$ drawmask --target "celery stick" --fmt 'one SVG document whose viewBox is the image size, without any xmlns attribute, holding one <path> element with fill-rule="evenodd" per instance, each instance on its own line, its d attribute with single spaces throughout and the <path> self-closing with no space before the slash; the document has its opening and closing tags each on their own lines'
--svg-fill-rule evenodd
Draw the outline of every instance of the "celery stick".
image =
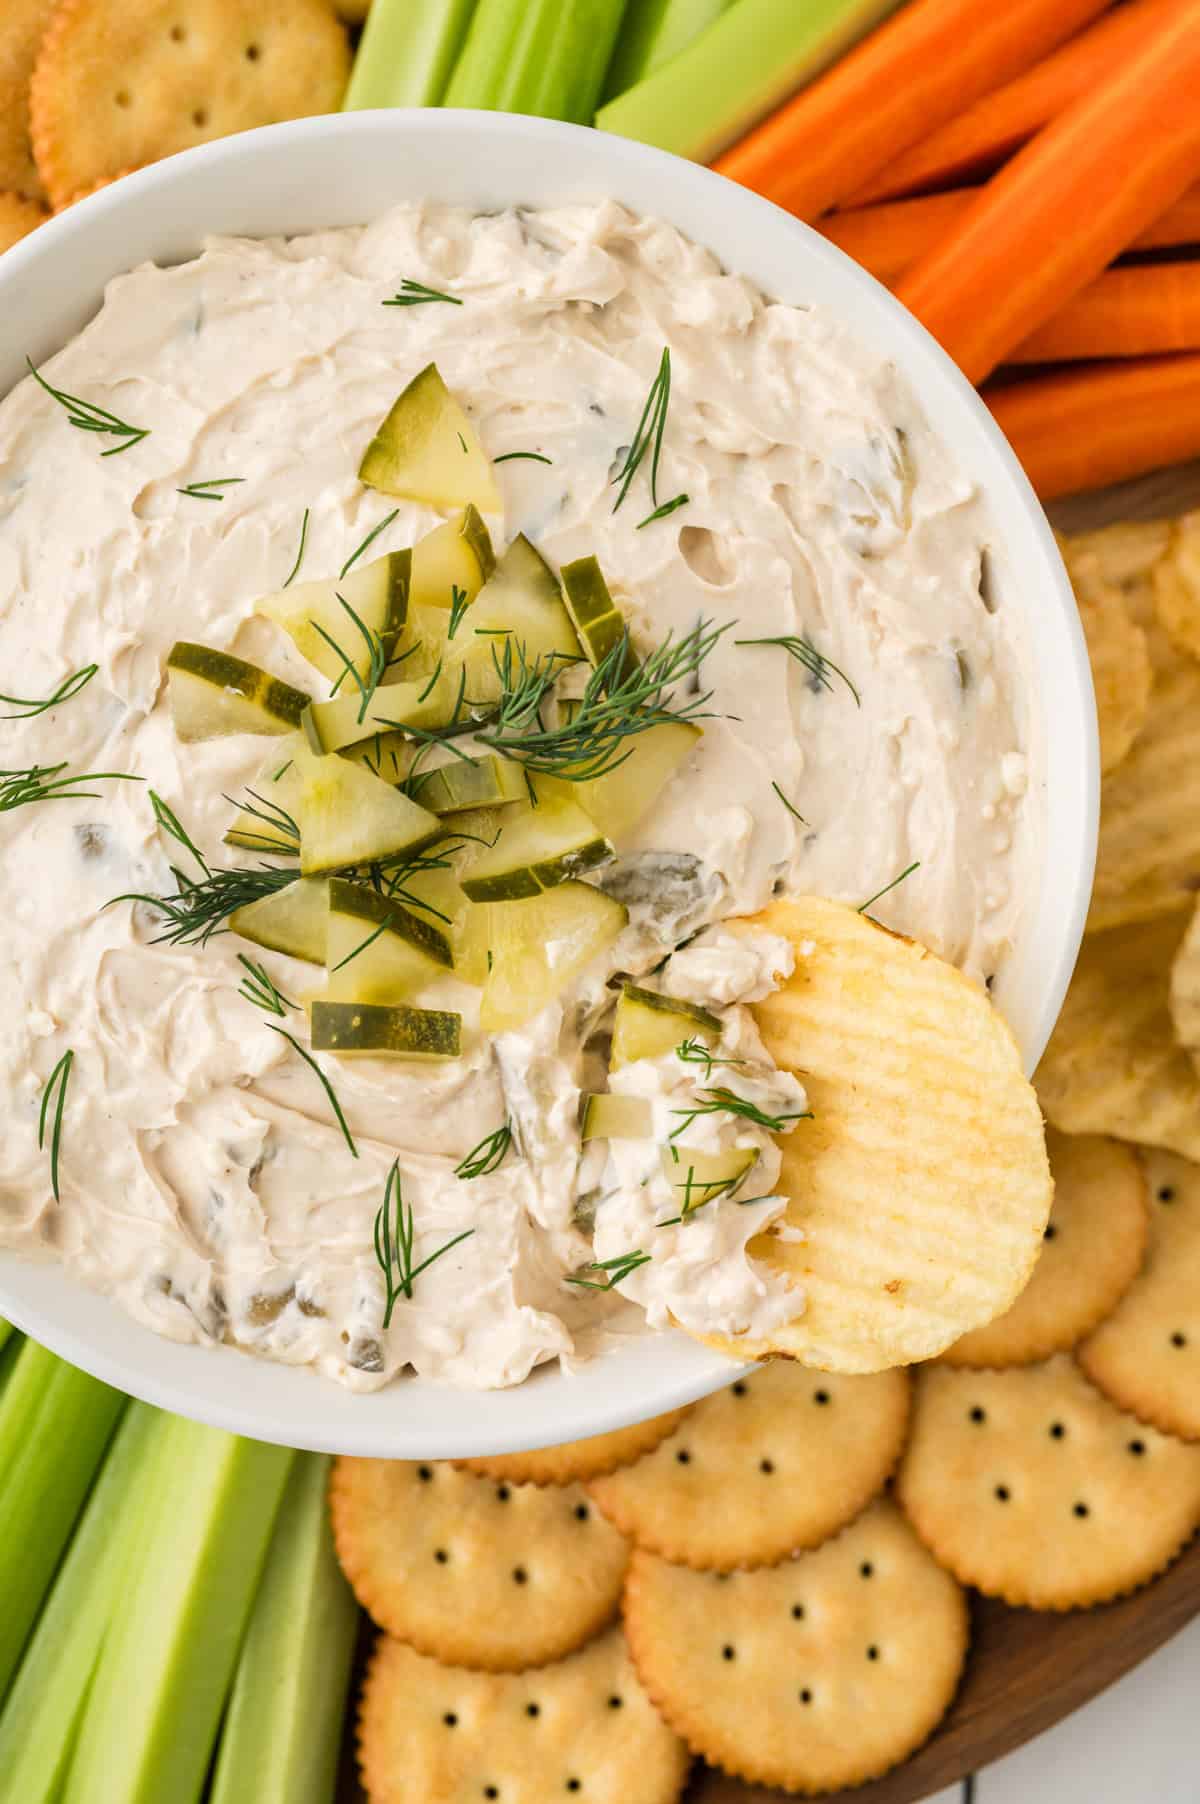
<svg viewBox="0 0 1200 1804">
<path fill-rule="evenodd" d="M 120 1423 L 0 1716 L 0 1804 L 56 1804 L 75 1741 L 75 1735 L 106 1631 L 117 1607 L 139 1525 L 138 1492 L 157 1434 L 165 1418 L 146 1404 L 133 1403 Z"/>
<path fill-rule="evenodd" d="M 326 1499 L 329 1458 L 301 1454 L 294 1469 L 280 1512 L 240 1657 L 221 1739 L 210 1804 L 331 1804 L 335 1788 L 347 1689 L 358 1621 L 357 1605 L 334 1556 Z"/>
<path fill-rule="evenodd" d="M 603 129 L 701 161 L 709 161 L 797 89 L 817 76 L 895 8 L 898 0 L 738 0 L 690 46 L 634 88 L 599 109 L 594 123 Z"/>
<path fill-rule="evenodd" d="M 62 1361 L 32 1341 L 24 1341 L 0 1403 L 0 1696 L 6 1693 L 23 1648 L 127 1398 Z"/>
<path fill-rule="evenodd" d="M 356 56 L 343 106 L 344 110 L 410 106 L 423 107 L 439 105 L 476 5 L 476 0 L 373 0 Z"/>
<path fill-rule="evenodd" d="M 733 0 L 630 0 L 605 85 L 605 99 L 615 98 L 647 77 L 689 45 L 727 9 Z"/>
<path fill-rule="evenodd" d="M 0 1348 L 4 1348 L 3 1347 L 13 1331 L 11 1324 L 2 1318 L 0 1318 Z"/>
<path fill-rule="evenodd" d="M 180 1418 L 167 1418 L 145 1478 L 146 1509 L 138 1530 L 138 1547 L 119 1610 L 105 1639 L 64 1789 L 64 1804 L 195 1804 L 201 1796 L 220 1719 L 293 1454 Z"/>
<path fill-rule="evenodd" d="M 482 108 L 589 123 L 597 105 L 627 0 L 481 0 L 445 96 L 446 106 Z"/>
</svg>

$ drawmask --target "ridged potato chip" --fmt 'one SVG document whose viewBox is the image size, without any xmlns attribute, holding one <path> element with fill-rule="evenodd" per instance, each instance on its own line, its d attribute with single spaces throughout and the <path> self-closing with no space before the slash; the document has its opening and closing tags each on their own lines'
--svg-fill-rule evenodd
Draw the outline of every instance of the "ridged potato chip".
<svg viewBox="0 0 1200 1804">
<path fill-rule="evenodd" d="M 1200 1069 L 1200 905 L 1194 912 L 1172 962 L 1169 986 L 1169 1006 L 1175 1037 Z"/>
<path fill-rule="evenodd" d="M 1088 650 L 1097 702 L 1101 769 L 1106 774 L 1123 761 L 1146 720 L 1153 677 L 1145 632 L 1132 619 L 1121 588 L 1105 579 L 1099 559 L 1090 552 L 1072 561 L 1070 572 Z"/>
<path fill-rule="evenodd" d="M 1159 621 L 1179 651 L 1200 659 L 1200 511 L 1184 516 L 1174 523 L 1168 554 L 1156 567 L 1154 573 L 1155 604 Z"/>
<path fill-rule="evenodd" d="M 982 990 L 942 959 L 843 904 L 812 898 L 772 905 L 747 925 L 786 937 L 798 950 L 795 974 L 754 1012 L 766 1044 L 777 1062 L 801 1075 L 814 1116 L 783 1142 L 782 1190 L 790 1197 L 786 1223 L 806 1236 L 800 1243 L 763 1235 L 752 1246 L 760 1260 L 793 1280 L 805 1297 L 805 1310 L 766 1341 L 719 1339 L 712 1343 L 745 1360 L 777 1353 L 832 1372 L 871 1372 L 936 1356 L 963 1333 L 1008 1309 L 1034 1267 L 1049 1213 L 1052 1189 L 1041 1116 L 1011 1032 Z"/>
<path fill-rule="evenodd" d="M 1087 936 L 1057 1025 L 1034 1079 L 1047 1119 L 1068 1134 L 1104 1133 L 1126 1140 L 1158 1145 L 1200 1160 L 1200 1077 L 1187 1054 L 1174 1043 L 1168 1003 L 1168 977 L 1188 919 L 1179 912 L 1167 918 Z"/>
<path fill-rule="evenodd" d="M 1103 581 L 1119 589 L 1131 619 L 1145 634 L 1151 666 L 1155 670 L 1173 665 L 1178 657 L 1174 646 L 1159 622 L 1155 604 L 1154 573 L 1170 548 L 1171 522 L 1157 521 L 1121 523 L 1077 535 L 1060 537 L 1059 547 L 1074 584 L 1078 566 L 1094 559 Z"/>
</svg>

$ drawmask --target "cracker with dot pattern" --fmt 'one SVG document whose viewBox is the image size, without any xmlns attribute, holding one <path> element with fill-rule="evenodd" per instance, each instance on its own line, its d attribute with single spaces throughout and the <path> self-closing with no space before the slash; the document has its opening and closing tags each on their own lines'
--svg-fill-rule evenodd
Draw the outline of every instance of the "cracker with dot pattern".
<svg viewBox="0 0 1200 1804">
<path fill-rule="evenodd" d="M 55 0 L 4 0 L 0 8 L 0 187 L 30 200 L 42 198 L 43 190 L 34 161 L 30 140 L 29 91 L 31 73 Z"/>
<path fill-rule="evenodd" d="M 616 1613 L 628 1557 L 628 1545 L 578 1486 L 546 1488 L 485 1480 L 442 1463 L 342 1458 L 335 1463 L 330 1492 L 332 1525 L 339 1561 L 361 1604 L 385 1632 L 437 1660 L 492 1671 L 517 1671 L 561 1658 L 600 1631 Z"/>
<path fill-rule="evenodd" d="M 138 0 L 58 0 L 37 57 L 30 88 L 30 128 L 38 172 L 55 207 L 109 176 L 213 139 L 282 120 L 337 111 L 349 76 L 350 52 L 346 31 L 328 0 Z"/>
<path fill-rule="evenodd" d="M 1100 1604 L 1133 1591 L 1163 1571 L 1200 1526 L 1200 1448 L 1164 1435 L 1116 1408 L 1064 1353 L 1040 1365 L 976 1372 L 931 1365 L 918 1378 L 910 1441 L 897 1477 L 897 1497 L 930 1550 L 960 1581 L 1013 1606 L 1058 1611 Z"/>
<path fill-rule="evenodd" d="M 675 1804 L 690 1765 L 684 1745 L 656 1713 L 638 1680 L 619 1629 L 614 1629 L 565 1659 L 529 1672 L 498 1674 L 445 1666 L 386 1636 L 377 1643 L 364 1684 L 358 1724 L 359 1765 L 369 1804 L 547 1804 L 548 1800 L 578 1796 L 582 1804 Z"/>
<path fill-rule="evenodd" d="M 1050 1129 L 1046 1138 L 1056 1191 L 1041 1255 L 1030 1281 L 1012 1308 L 992 1322 L 968 1333 L 941 1357 L 954 1366 L 996 1367 L 1040 1361 L 1074 1346 L 1111 1312 L 1137 1276 L 1145 1251 L 1147 1232 L 1146 1182 L 1141 1163 L 1132 1148 L 1099 1136 L 1067 1136 Z"/>
<path fill-rule="evenodd" d="M 677 1430 L 688 1410 L 677 1410 L 605 1434 L 535 1450 L 455 1461 L 457 1465 L 482 1477 L 541 1485 L 562 1485 L 601 1476 L 636 1461 Z"/>
<path fill-rule="evenodd" d="M 728 1570 L 772 1563 L 800 1548 L 814 1547 L 854 1518 L 880 1490 L 900 1457 L 909 1418 L 910 1380 L 901 1370 L 856 1377 L 814 1373 L 791 1362 L 776 1361 L 744 1376 L 723 1391 L 701 1401 L 678 1431 L 637 1463 L 590 1482 L 587 1491 L 614 1524 L 644 1548 L 687 1566 Z"/>
<path fill-rule="evenodd" d="M 1144 1268 L 1115 1310 L 1079 1348 L 1077 1357 L 1085 1373 L 1119 1406 L 1167 1433 L 1189 1440 L 1200 1440 L 1200 1167 L 1172 1154 L 1147 1149 L 1144 1155 L 1150 1198 L 1150 1237 Z"/>
<path fill-rule="evenodd" d="M 769 1568 L 723 1575 L 689 1570 L 640 1550 L 632 1558 L 625 1600 L 626 1631 L 638 1676 L 664 1717 L 698 1755 L 742 1779 L 806 1794 L 849 1787 L 877 1777 L 912 1754 L 932 1733 L 954 1697 L 968 1646 L 966 1602 L 956 1581 L 934 1561 L 895 1506 L 881 1500 L 821 1548 Z"/>
</svg>

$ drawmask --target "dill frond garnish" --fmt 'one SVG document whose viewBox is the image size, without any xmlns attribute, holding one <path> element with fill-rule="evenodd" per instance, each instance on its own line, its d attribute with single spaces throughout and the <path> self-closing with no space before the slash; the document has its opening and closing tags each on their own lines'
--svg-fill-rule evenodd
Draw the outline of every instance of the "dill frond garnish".
<svg viewBox="0 0 1200 1804">
<path fill-rule="evenodd" d="M 248 973 L 239 986 L 239 994 L 265 1011 L 283 1018 L 287 1009 L 296 1009 L 299 1005 L 289 999 L 280 991 L 262 965 L 242 954 L 238 954 L 238 961 Z"/>
<path fill-rule="evenodd" d="M 648 394 L 639 423 L 621 466 L 613 479 L 621 485 L 612 512 L 620 508 L 647 453 L 651 453 L 650 476 L 651 499 L 657 509 L 657 481 L 671 389 L 671 362 L 669 348 L 664 347 L 658 370 Z"/>
<path fill-rule="evenodd" d="M 637 530 L 668 517 L 681 508 L 690 503 L 690 496 L 686 493 L 681 493 L 670 500 L 656 507 L 653 512 L 637 523 Z"/>
<path fill-rule="evenodd" d="M 44 1088 L 39 1115 L 38 1142 L 39 1149 L 44 1149 L 48 1114 L 54 1097 L 54 1115 L 51 1134 L 50 1154 L 52 1191 L 56 1201 L 60 1201 L 59 1176 L 59 1161 L 66 1094 L 75 1056 L 72 1048 L 66 1052 L 56 1065 Z"/>
<path fill-rule="evenodd" d="M 412 1206 L 404 1203 L 398 1160 L 394 1160 L 388 1176 L 383 1204 L 375 1217 L 374 1232 L 375 1255 L 383 1273 L 386 1288 L 385 1309 L 382 1325 L 384 1329 L 389 1328 L 395 1305 L 401 1295 L 411 1301 L 415 1279 L 451 1249 L 475 1233 L 473 1228 L 462 1231 L 415 1266 L 412 1262 L 415 1227 Z"/>
<path fill-rule="evenodd" d="M 190 498 L 212 501 L 218 501 L 224 498 L 222 491 L 227 487 L 244 482 L 247 479 L 236 477 L 213 479 L 203 479 L 176 490 L 180 495 Z"/>
<path fill-rule="evenodd" d="M 917 860 L 912 863 L 902 872 L 858 907 L 857 912 L 864 915 L 876 902 L 889 893 L 919 868 L 921 861 Z"/>
<path fill-rule="evenodd" d="M 691 1109 L 672 1109 L 673 1114 L 682 1118 L 669 1137 L 673 1141 L 687 1130 L 696 1119 L 719 1114 L 725 1114 L 747 1120 L 773 1133 L 785 1132 L 788 1123 L 804 1119 L 812 1119 L 812 1111 L 794 1111 L 773 1115 L 724 1086 L 716 1086 L 696 1092 L 702 1101 Z"/>
<path fill-rule="evenodd" d="M 464 304 L 462 299 L 434 289 L 412 279 L 403 279 L 397 294 L 381 303 L 384 307 L 409 307 L 438 302 L 460 306 Z"/>
<path fill-rule="evenodd" d="M 340 593 L 335 592 L 336 598 L 362 637 L 367 653 L 367 673 L 365 678 L 360 672 L 356 663 L 318 622 L 310 620 L 310 624 L 341 661 L 343 668 L 333 687 L 332 694 L 336 695 L 347 676 L 354 682 L 360 694 L 359 723 L 363 721 L 372 700 L 389 667 L 387 650 L 380 635 L 365 623 L 357 612 Z"/>
<path fill-rule="evenodd" d="M 672 1187 L 683 1192 L 680 1220 L 686 1220 L 698 1209 L 726 1195 L 733 1197 L 745 1181 L 753 1165 L 749 1164 L 741 1171 L 729 1177 L 706 1180 L 697 1178 L 694 1165 L 688 1164 L 682 1181 L 672 1180 Z M 680 1165 L 687 1149 L 681 1149 L 674 1145 L 672 1135 L 669 1150 L 674 1164 Z M 657 1226 L 672 1225 L 676 1217 Z"/>
<path fill-rule="evenodd" d="M 517 460 L 524 460 L 535 461 L 547 465 L 552 465 L 553 460 L 547 456 L 535 452 L 525 451 L 513 451 L 493 458 L 492 463 L 497 464 Z"/>
<path fill-rule="evenodd" d="M 351 1153 L 354 1158 L 359 1158 L 358 1150 L 333 1087 L 318 1063 L 306 1049 L 287 1030 L 272 1023 L 266 1023 L 269 1029 L 287 1040 L 300 1057 L 315 1073 L 323 1088 Z"/>
<path fill-rule="evenodd" d="M 137 892 L 124 893 L 111 899 L 107 907 L 123 901 L 141 902 L 162 914 L 167 924 L 165 931 L 157 935 L 153 943 L 204 946 L 215 933 L 226 931 L 225 924 L 231 914 L 297 881 L 297 871 L 262 866 L 244 870 L 210 868 L 203 879 L 194 882 L 175 869 L 176 895 L 163 897 Z"/>
<path fill-rule="evenodd" d="M 305 552 L 307 535 L 310 517 L 310 510 L 307 506 L 304 510 L 299 544 L 295 559 L 290 571 L 282 586 L 284 588 L 289 587 L 301 568 Z"/>
<path fill-rule="evenodd" d="M 467 592 L 456 585 L 452 585 L 451 598 L 451 605 L 447 629 L 447 640 L 453 640 L 469 604 Z"/>
<path fill-rule="evenodd" d="M 690 1037 L 674 1048 L 677 1059 L 686 1064 L 703 1065 L 706 1077 L 710 1077 L 714 1066 L 738 1067 L 748 1063 L 745 1059 L 728 1056 L 718 1056 L 712 1053 L 706 1044 L 698 1038 Z"/>
<path fill-rule="evenodd" d="M 394 509 L 379 522 L 367 535 L 346 561 L 339 572 L 339 580 L 343 579 L 379 535 L 398 517 L 399 509 Z"/>
<path fill-rule="evenodd" d="M 772 780 L 771 787 L 790 814 L 801 824 L 807 826 L 808 824 L 805 819 L 789 800 L 777 782 Z"/>
<path fill-rule="evenodd" d="M 733 642 L 739 646 L 765 646 L 782 648 L 808 671 L 816 687 L 831 690 L 833 686 L 828 675 L 831 671 L 843 682 L 852 695 L 857 705 L 861 708 L 861 697 L 858 690 L 846 674 L 828 658 L 817 650 L 807 638 L 790 635 L 743 639 Z"/>
<path fill-rule="evenodd" d="M 443 661 L 439 655 L 435 668 L 424 687 L 417 696 L 417 703 L 424 702 L 433 691 L 441 677 L 443 668 Z"/>
<path fill-rule="evenodd" d="M 78 788 L 76 785 L 100 781 L 130 781 L 143 782 L 143 778 L 127 773 L 92 772 L 63 775 L 69 767 L 65 761 L 55 765 L 30 767 L 26 769 L 0 770 L 0 814 L 24 805 L 56 799 L 95 799 L 99 792 Z"/>
<path fill-rule="evenodd" d="M 511 1124 L 506 1120 L 502 1125 L 480 1141 L 475 1148 L 463 1158 L 455 1169 L 455 1175 L 464 1180 L 470 1180 L 493 1174 L 501 1165 L 511 1146 L 513 1138 Z"/>
<path fill-rule="evenodd" d="M 187 851 L 205 874 L 209 875 L 209 867 L 201 852 L 189 836 L 174 812 L 161 796 L 151 789 L 148 793 L 156 822 L 168 836 L 172 838 Z M 173 872 L 178 878 L 179 873 L 171 866 Z"/>
<path fill-rule="evenodd" d="M 652 1256 L 639 1249 L 602 1261 L 590 1261 L 576 1272 L 565 1277 L 565 1282 L 583 1288 L 588 1288 L 600 1291 L 611 1291 L 642 1265 L 651 1262 Z M 590 1270 L 607 1274 L 603 1280 L 590 1279 L 582 1275 Z"/>
<path fill-rule="evenodd" d="M 245 828 L 239 828 L 239 845 L 276 856 L 293 857 L 298 855 L 300 848 L 300 828 L 294 817 L 280 805 L 248 787 L 245 793 L 249 799 L 239 804 L 227 795 L 223 798 L 243 813 L 262 823 L 263 832 L 255 833 Z"/>
<path fill-rule="evenodd" d="M 36 382 L 66 411 L 69 424 L 80 430 L 122 438 L 125 442 L 113 446 L 102 453 L 102 457 L 109 457 L 129 449 L 150 435 L 150 429 L 136 428 L 102 407 L 61 390 L 49 383 L 27 357 L 27 365 Z"/>
<path fill-rule="evenodd" d="M 9 720 L 33 718 L 72 698 L 83 690 L 97 673 L 100 666 L 90 664 L 73 673 L 62 681 L 56 690 L 44 700 L 28 700 L 0 694 L 0 703 L 20 711 L 0 717 Z"/>
</svg>

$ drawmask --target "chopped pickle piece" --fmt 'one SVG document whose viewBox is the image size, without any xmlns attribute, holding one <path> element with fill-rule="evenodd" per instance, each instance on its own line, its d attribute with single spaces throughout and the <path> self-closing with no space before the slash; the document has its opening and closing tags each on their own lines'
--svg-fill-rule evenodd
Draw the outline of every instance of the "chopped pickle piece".
<svg viewBox="0 0 1200 1804">
<path fill-rule="evenodd" d="M 581 1138 L 585 1141 L 597 1138 L 647 1138 L 652 1128 L 652 1112 L 646 1098 L 604 1093 L 584 1095 L 581 1113 Z"/>
<path fill-rule="evenodd" d="M 734 1194 L 759 1157 L 757 1149 L 736 1147 L 719 1153 L 708 1152 L 673 1143 L 662 1149 L 661 1157 L 663 1173 L 672 1186 L 679 1204 L 680 1212 L 685 1215 L 706 1203 L 728 1194 Z"/>
<path fill-rule="evenodd" d="M 417 749 L 416 743 L 401 730 L 385 729 L 374 733 L 368 738 L 339 750 L 337 755 L 367 770 L 389 784 L 396 785 L 404 781 L 409 774 Z M 309 749 L 306 737 L 305 748 Z"/>
<path fill-rule="evenodd" d="M 455 976 L 481 988 L 486 980 L 489 943 L 489 905 L 472 903 L 462 890 L 455 868 L 437 869 L 426 868 L 407 874 L 401 886 L 406 904 L 423 919 L 428 919 L 448 935 L 453 955 Z M 460 862 L 462 841 L 437 842 L 431 851 L 446 854 L 454 867 Z"/>
<path fill-rule="evenodd" d="M 232 654 L 181 640 L 175 644 L 167 660 L 169 703 L 176 734 L 181 741 L 191 743 L 236 733 L 283 735 L 298 727 L 311 698 L 285 682 Z"/>
<path fill-rule="evenodd" d="M 396 647 L 391 667 L 384 680 L 387 688 L 418 682 L 423 689 L 431 678 L 446 662 L 450 643 L 448 633 L 452 618 L 450 610 L 432 603 L 413 601 L 410 605 L 408 619 Z M 458 621 L 456 635 L 465 631 L 464 623 Z"/>
<path fill-rule="evenodd" d="M 341 758 L 314 758 L 305 773 L 297 810 L 301 831 L 301 871 L 307 876 L 374 862 L 386 863 L 429 843 L 443 831 L 437 817 L 366 769 Z"/>
<path fill-rule="evenodd" d="M 564 604 L 559 584 L 550 568 L 524 535 L 518 535 L 502 556 L 494 572 L 477 597 L 453 641 L 452 657 L 466 663 L 470 696 L 495 700 L 501 687 L 497 665 L 503 662 L 507 643 L 511 641 L 515 672 L 519 673 L 521 656 L 527 666 L 537 662 L 558 672 L 582 658 L 579 641 Z"/>
<path fill-rule="evenodd" d="M 413 605 L 429 606 L 450 610 L 455 588 L 471 602 L 495 569 L 496 560 L 490 534 L 477 509 L 469 504 L 462 512 L 423 537 L 413 549 L 410 600 Z"/>
<path fill-rule="evenodd" d="M 435 363 L 430 363 L 404 388 L 368 445 L 359 468 L 360 481 L 385 493 L 448 508 L 472 505 L 486 513 L 499 513 L 503 509 L 490 464 L 460 403 L 448 390 Z"/>
<path fill-rule="evenodd" d="M 589 660 L 593 666 L 599 665 L 627 635 L 627 625 L 610 592 L 598 561 L 593 555 L 566 564 L 561 569 L 562 591 L 567 609 Z M 636 659 L 627 642 L 626 657 L 622 660 L 619 676 L 626 676 L 636 665 Z"/>
<path fill-rule="evenodd" d="M 311 1006 L 313 1049 L 341 1056 L 399 1056 L 428 1059 L 447 1059 L 459 1057 L 461 1049 L 461 1016 L 453 1012 L 420 1009 L 397 1004 L 386 1005 L 317 1000 Z"/>
<path fill-rule="evenodd" d="M 292 834 L 290 827 L 302 782 L 301 769 L 311 754 L 303 735 L 295 734 L 277 744 L 247 787 L 245 803 L 239 808 L 223 838 L 225 844 L 275 856 L 296 854 L 299 849 L 298 831 Z"/>
<path fill-rule="evenodd" d="M 698 1038 L 711 1047 L 719 1040 L 723 1025 L 716 1015 L 696 1005 L 626 983 L 618 1000 L 612 1038 L 611 1069 L 615 1070 L 638 1059 L 661 1057 L 689 1038 Z"/>
<path fill-rule="evenodd" d="M 549 795 L 535 808 L 529 805 L 509 809 L 495 846 L 478 851 L 465 870 L 461 883 L 467 895 L 474 901 L 506 901 L 533 896 L 601 864 L 613 856 L 612 846 L 596 829 L 589 817 L 571 800 Z"/>
<path fill-rule="evenodd" d="M 328 885 L 324 881 L 301 879 L 234 912 L 230 915 L 230 926 L 233 931 L 263 947 L 317 964 L 325 963 L 328 914 Z"/>
<path fill-rule="evenodd" d="M 437 976 L 454 967 L 450 938 L 432 918 L 415 912 L 365 886 L 336 878 L 330 881 L 326 964 L 330 976 L 325 998 L 359 1002 L 388 1002 L 402 1000 Z"/>
<path fill-rule="evenodd" d="M 489 754 L 468 762 L 457 759 L 430 770 L 418 772 L 412 783 L 412 794 L 422 805 L 441 815 L 484 806 L 497 806 L 528 799 L 528 791 L 523 771 L 517 763 Z"/>
<path fill-rule="evenodd" d="M 686 721 L 666 721 L 628 739 L 622 762 L 599 777 L 569 783 L 576 800 L 603 833 L 612 840 L 629 832 L 654 804 L 673 774 L 692 752 L 702 736 L 702 728 Z"/>
<path fill-rule="evenodd" d="M 348 679 L 345 662 L 334 647 L 342 649 L 364 683 L 370 679 L 373 648 L 354 620 L 351 609 L 380 643 L 385 657 L 390 656 L 407 616 L 412 553 L 406 549 L 390 553 L 339 578 L 299 583 L 264 597 L 255 603 L 255 612 L 277 623 L 290 637 L 303 657 L 330 680 Z"/>
<path fill-rule="evenodd" d="M 379 733 L 413 727 L 424 732 L 440 731 L 472 715 L 461 680 L 446 673 L 431 684 L 428 679 L 396 682 L 378 689 L 364 712 L 359 695 L 341 695 L 329 701 L 310 704 L 304 712 L 303 723 L 310 745 L 317 753 L 330 753 L 375 737 Z"/>
<path fill-rule="evenodd" d="M 616 940 L 628 919 L 625 908 L 586 883 L 568 880 L 534 899 L 492 904 L 490 910 L 492 964 L 481 1005 L 480 1024 L 484 1030 L 497 1032 L 520 1026 L 561 993 L 588 964 Z"/>
</svg>

